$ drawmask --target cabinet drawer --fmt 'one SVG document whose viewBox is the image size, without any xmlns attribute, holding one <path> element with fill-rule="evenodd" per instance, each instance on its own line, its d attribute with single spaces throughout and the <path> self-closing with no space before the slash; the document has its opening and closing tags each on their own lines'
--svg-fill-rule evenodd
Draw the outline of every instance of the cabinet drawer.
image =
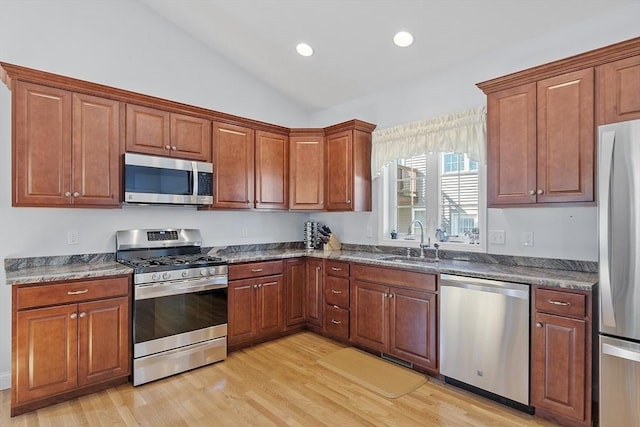
<svg viewBox="0 0 640 427">
<path fill-rule="evenodd" d="M 129 292 L 129 276 L 124 277 L 116 277 L 99 279 L 64 282 L 60 282 L 55 284 L 39 285 L 20 287 L 16 289 L 16 309 L 19 310 L 27 308 L 63 304 L 120 296 L 126 296 Z"/>
<path fill-rule="evenodd" d="M 228 272 L 228 280 L 233 280 L 281 274 L 283 273 L 283 263 L 282 259 L 277 261 L 255 262 L 251 263 L 235 264 L 229 265 Z"/>
<path fill-rule="evenodd" d="M 351 277 L 363 281 L 399 286 L 400 287 L 426 291 L 437 291 L 437 276 L 433 274 L 423 273 L 363 265 L 354 263 L 351 267 Z"/>
<path fill-rule="evenodd" d="M 334 276 L 345 277 L 349 277 L 349 263 L 345 262 L 338 261 L 334 261 L 326 260 L 326 269 L 327 275 Z"/>
<path fill-rule="evenodd" d="M 337 337 L 348 339 L 349 335 L 349 311 L 332 305 L 325 305 L 325 328 L 326 332 Z"/>
<path fill-rule="evenodd" d="M 536 311 L 540 311 L 567 316 L 571 316 L 583 318 L 587 316 L 586 305 L 586 295 L 570 292 L 548 290 L 546 289 L 535 289 L 535 307 Z"/>
<path fill-rule="evenodd" d="M 325 301 L 327 304 L 334 305 L 344 308 L 349 308 L 349 281 L 348 279 L 329 276 L 325 277 L 324 292 Z"/>
</svg>

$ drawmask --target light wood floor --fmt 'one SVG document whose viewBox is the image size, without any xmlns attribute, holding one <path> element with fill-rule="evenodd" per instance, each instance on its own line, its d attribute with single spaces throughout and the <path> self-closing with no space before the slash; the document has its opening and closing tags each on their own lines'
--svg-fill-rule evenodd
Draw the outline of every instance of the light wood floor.
<svg viewBox="0 0 640 427">
<path fill-rule="evenodd" d="M 0 392 L 0 426 L 7 426 L 214 426 L 432 426 L 551 426 L 555 425 L 452 387 L 431 378 L 416 390 L 395 400 L 386 399 L 369 391 L 318 365 L 316 360 L 343 347 L 339 344 L 312 333 L 304 332 L 230 354 L 226 361 L 134 388 L 128 384 L 16 417 L 10 418 L 10 390 Z"/>
</svg>

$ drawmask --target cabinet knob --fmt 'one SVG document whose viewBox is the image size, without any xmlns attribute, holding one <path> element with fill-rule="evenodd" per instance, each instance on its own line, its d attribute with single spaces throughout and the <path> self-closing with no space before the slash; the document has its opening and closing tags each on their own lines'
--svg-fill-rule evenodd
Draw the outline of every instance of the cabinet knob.
<svg viewBox="0 0 640 427">
<path fill-rule="evenodd" d="M 538 189 L 536 193 L 538 194 L 536 195 L 542 195 L 544 192 L 544 190 L 540 189 Z"/>
<path fill-rule="evenodd" d="M 536 328 L 542 328 L 542 326 L 543 326 L 541 322 L 536 322 Z"/>
<path fill-rule="evenodd" d="M 175 151 L 177 150 L 177 147 L 176 146 L 172 146 L 171 149 Z"/>
<path fill-rule="evenodd" d="M 170 145 L 166 145 L 165 148 L 165 149 L 170 150 L 171 148 L 171 146 Z"/>
<path fill-rule="evenodd" d="M 530 190 L 529 192 L 529 196 L 530 195 L 532 196 L 536 194 L 535 190 Z"/>
<path fill-rule="evenodd" d="M 78 192 L 74 192 L 73 195 L 74 198 L 76 198 L 80 196 L 80 193 Z"/>
<path fill-rule="evenodd" d="M 390 293 L 388 295 L 389 298 L 393 298 L 394 296 L 394 294 Z"/>
<path fill-rule="evenodd" d="M 81 312 L 79 315 L 80 318 L 83 318 L 87 316 L 87 313 L 85 312 Z"/>
<path fill-rule="evenodd" d="M 77 313 L 72 313 L 70 316 L 71 319 L 76 319 L 77 317 Z"/>
<path fill-rule="evenodd" d="M 346 201 L 348 202 L 346 203 L 349 203 L 350 205 L 351 201 L 350 199 Z"/>
<path fill-rule="evenodd" d="M 67 192 L 64 193 L 65 198 L 66 197 L 70 197 L 71 195 L 71 193 L 67 191 Z"/>
</svg>

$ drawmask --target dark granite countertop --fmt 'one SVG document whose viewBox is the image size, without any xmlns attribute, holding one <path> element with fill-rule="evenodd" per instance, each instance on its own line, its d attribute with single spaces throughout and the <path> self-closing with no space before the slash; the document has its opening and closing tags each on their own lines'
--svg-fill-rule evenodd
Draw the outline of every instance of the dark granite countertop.
<svg viewBox="0 0 640 427">
<path fill-rule="evenodd" d="M 113 261 L 97 261 L 86 263 L 76 263 L 61 265 L 53 265 L 32 267 L 28 267 L 13 271 L 6 271 L 6 282 L 9 285 L 26 284 L 33 284 L 37 283 L 46 284 L 53 281 L 58 281 L 89 278 L 95 278 L 131 274 L 133 269 L 117 262 Z"/>
<path fill-rule="evenodd" d="M 238 252 L 228 255 L 218 252 L 214 252 L 217 256 L 221 256 L 231 264 L 237 263 L 290 258 L 305 256 L 309 257 L 330 259 L 396 268 L 434 274 L 442 273 L 463 275 L 481 278 L 514 282 L 552 287 L 590 291 L 598 283 L 598 273 L 544 268 L 506 265 L 445 259 L 437 262 L 419 261 L 414 258 L 413 261 L 407 262 L 400 257 L 398 261 L 384 260 L 392 255 L 388 253 L 378 253 L 359 251 L 337 251 L 325 252 L 317 250 L 291 249 L 275 250 Z"/>
<path fill-rule="evenodd" d="M 597 273 L 560 269 L 513 265 L 445 259 L 435 262 L 421 262 L 415 259 L 409 261 L 398 255 L 395 260 L 385 260 L 394 254 L 353 250 L 327 252 L 297 248 L 282 248 L 267 250 L 228 251 L 223 248 L 212 248 L 208 254 L 219 256 L 233 264 L 238 263 L 304 257 L 330 259 L 395 268 L 434 274 L 442 273 L 463 275 L 482 278 L 569 289 L 585 290 L 590 291 L 598 281 Z M 29 259 L 5 261 L 6 281 L 8 285 L 35 283 L 45 283 L 53 281 L 113 276 L 133 273 L 132 269 L 113 260 L 113 254 L 99 255 L 94 254 L 68 259 L 63 259 L 60 264 L 48 265 L 39 265 Z"/>
</svg>

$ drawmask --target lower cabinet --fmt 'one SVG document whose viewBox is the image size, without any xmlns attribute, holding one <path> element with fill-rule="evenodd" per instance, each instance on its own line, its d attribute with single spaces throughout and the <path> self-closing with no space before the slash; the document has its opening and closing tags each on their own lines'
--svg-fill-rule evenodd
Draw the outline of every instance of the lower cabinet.
<svg viewBox="0 0 640 427">
<path fill-rule="evenodd" d="M 437 349 L 437 279 L 434 275 L 353 264 L 351 269 L 350 340 L 356 344 L 378 352 L 386 353 L 436 373 L 438 369 Z"/>
<path fill-rule="evenodd" d="M 306 264 L 306 280 L 307 324 L 312 327 L 322 328 L 323 322 L 323 260 L 308 258 Z"/>
<path fill-rule="evenodd" d="M 87 281 L 74 281 L 43 285 L 17 285 L 13 287 L 13 343 L 12 416 L 99 389 L 100 385 L 110 386 L 115 381 L 126 382 L 130 373 L 131 356 L 130 343 L 129 276 L 125 277 L 98 279 Z"/>
<path fill-rule="evenodd" d="M 303 325 L 306 321 L 306 263 L 305 259 L 292 259 L 285 261 L 285 328 L 290 328 Z"/>
<path fill-rule="evenodd" d="M 283 261 L 270 261 L 264 262 L 230 265 L 229 270 L 228 299 L 228 346 L 261 339 L 266 336 L 279 333 L 284 330 L 284 316 L 283 291 L 284 285 L 283 274 Z M 242 279 L 233 280 L 238 277 Z"/>
<path fill-rule="evenodd" d="M 537 415 L 554 420 L 564 425 L 591 425 L 591 390 L 592 376 L 591 372 L 592 360 L 591 335 L 591 299 L 589 294 L 534 288 L 534 311 L 532 319 L 531 405 L 535 407 Z"/>
</svg>

